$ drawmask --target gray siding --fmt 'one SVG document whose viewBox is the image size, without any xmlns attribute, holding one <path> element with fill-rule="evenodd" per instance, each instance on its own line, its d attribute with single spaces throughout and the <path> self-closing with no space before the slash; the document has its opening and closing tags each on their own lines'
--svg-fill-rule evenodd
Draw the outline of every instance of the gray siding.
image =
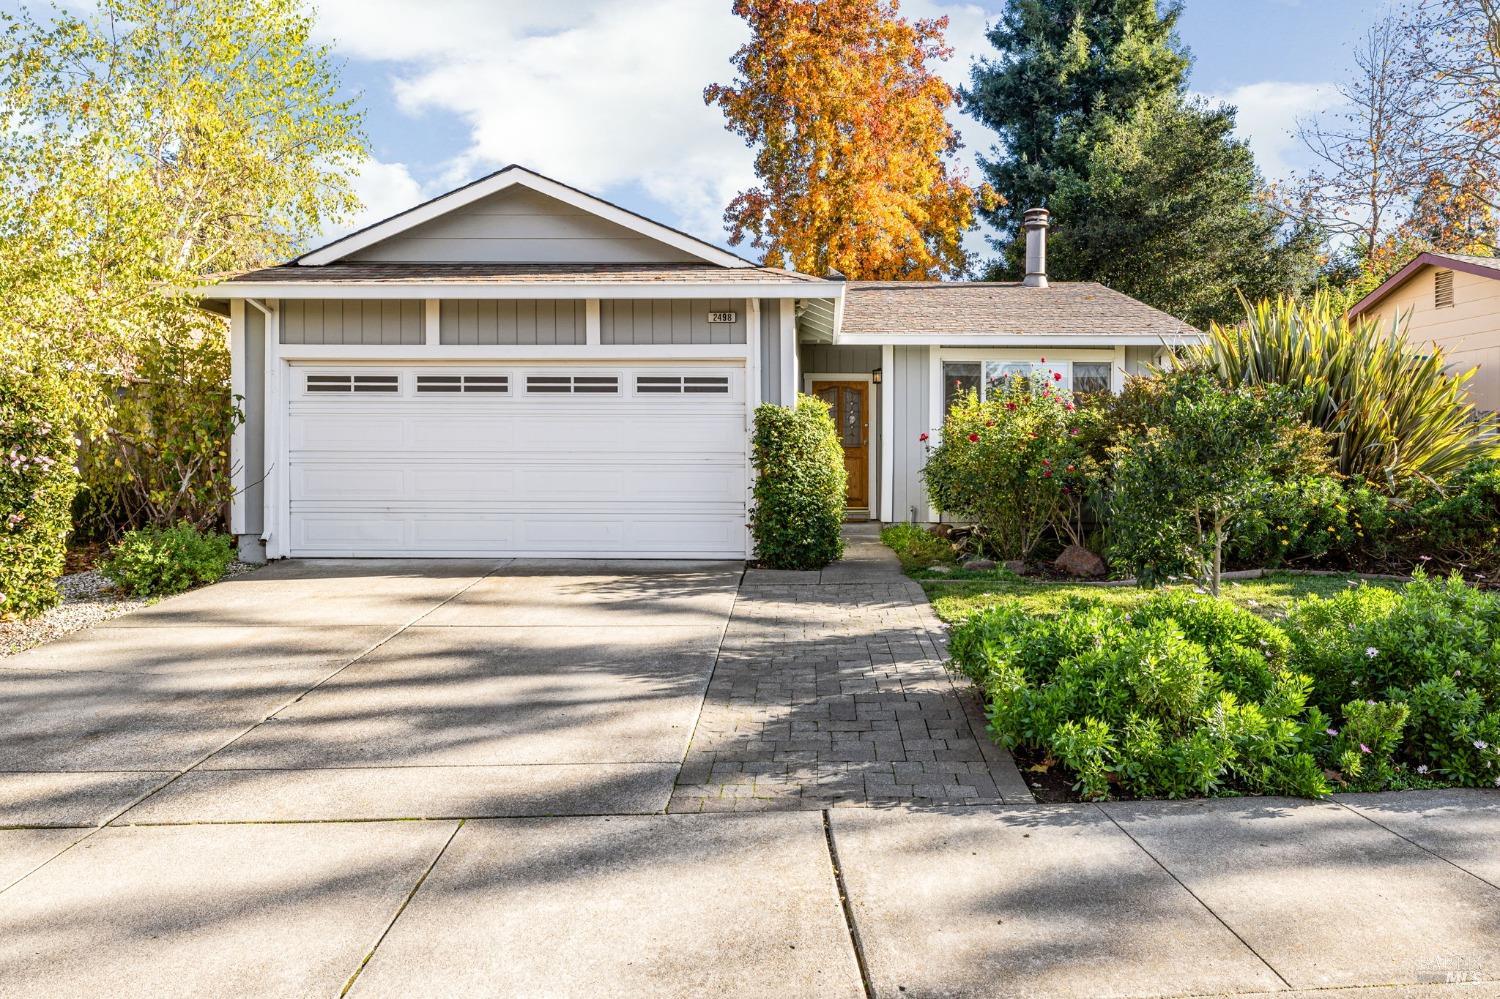
<svg viewBox="0 0 1500 999">
<path fill-rule="evenodd" d="M 745 300 L 714 299 L 606 300 L 600 302 L 601 344 L 745 344 L 747 312 Z M 707 323 L 708 312 L 731 311 L 736 313 L 736 321 L 731 324 Z"/>
<path fill-rule="evenodd" d="M 881 348 L 877 346 L 835 346 L 819 344 L 805 344 L 800 347 L 800 363 L 802 371 L 807 374 L 860 373 L 872 372 L 881 365 Z"/>
<path fill-rule="evenodd" d="M 266 347 L 265 318 L 257 307 L 244 303 L 244 398 L 241 404 L 245 415 L 243 430 L 245 487 L 243 501 L 245 534 L 258 536 L 264 532 L 265 424 L 265 351 Z"/>
<path fill-rule="evenodd" d="M 928 496 L 919 472 L 925 460 L 925 445 L 918 439 L 922 433 L 931 431 L 930 406 L 931 381 L 929 369 L 929 347 L 897 347 L 893 351 L 893 371 L 884 373 L 883 381 L 890 389 L 890 404 L 893 408 L 892 477 L 892 519 L 897 522 L 928 520 Z"/>
<path fill-rule="evenodd" d="M 442 302 L 440 306 L 440 343 L 444 345 L 583 345 L 586 341 L 585 301 L 580 300 L 459 300 Z"/>
<path fill-rule="evenodd" d="M 1126 346 L 1124 369 L 1127 375 L 1144 375 L 1148 373 L 1148 365 L 1156 363 L 1158 356 L 1161 352 L 1161 348 L 1154 346 Z"/>
<path fill-rule="evenodd" d="M 352 254 L 351 260 L 399 262 L 618 263 L 690 262 L 699 258 L 529 189 L 513 187 L 481 199 Z"/>
<path fill-rule="evenodd" d="M 792 405 L 794 400 L 781 399 L 781 361 L 782 357 L 781 342 L 780 308 L 778 300 L 764 300 L 761 304 L 760 374 L 762 402 L 780 405 Z"/>
<path fill-rule="evenodd" d="M 289 300 L 281 302 L 281 344 L 421 345 L 424 341 L 423 320 L 423 302 L 416 300 L 349 300 L 329 299 Z"/>
</svg>

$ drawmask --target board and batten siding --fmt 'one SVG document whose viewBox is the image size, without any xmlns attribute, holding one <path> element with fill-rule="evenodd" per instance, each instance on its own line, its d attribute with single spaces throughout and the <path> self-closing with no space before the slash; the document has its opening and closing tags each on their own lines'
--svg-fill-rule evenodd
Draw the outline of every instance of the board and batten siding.
<svg viewBox="0 0 1500 999">
<path fill-rule="evenodd" d="M 1157 363 L 1158 359 L 1163 352 L 1162 348 L 1154 346 L 1125 346 L 1124 372 L 1128 375 L 1145 375 L 1149 373 L 1149 367 Z"/>
<path fill-rule="evenodd" d="M 896 522 L 926 522 L 929 518 L 929 499 L 920 472 L 926 460 L 926 447 L 919 439 L 921 434 L 931 431 L 931 350 L 926 346 L 896 346 L 892 352 L 892 371 L 883 373 L 883 388 L 888 388 L 890 403 L 893 409 L 892 474 L 892 520 Z"/>
<path fill-rule="evenodd" d="M 483 198 L 351 254 L 350 260 L 378 262 L 632 263 L 694 262 L 696 257 L 536 191 L 515 186 Z"/>
<path fill-rule="evenodd" d="M 780 308 L 778 300 L 763 300 L 760 307 L 760 398 L 762 402 L 785 406 L 791 405 L 796 401 L 781 398 L 782 394 L 781 370 L 782 356 Z"/>
<path fill-rule="evenodd" d="M 287 299 L 280 306 L 281 344 L 421 345 L 424 341 L 422 301 L 416 300 L 393 300 Z"/>
<path fill-rule="evenodd" d="M 656 299 L 602 299 L 600 303 L 600 343 L 606 345 L 691 344 L 746 344 L 746 300 L 712 299 Z M 708 323 L 709 312 L 734 312 L 734 323 Z"/>
<path fill-rule="evenodd" d="M 799 353 L 801 371 L 808 375 L 840 373 L 863 373 L 872 372 L 881 366 L 881 348 L 877 346 L 837 346 L 822 344 L 802 344 Z"/>
<path fill-rule="evenodd" d="M 265 386 L 265 366 L 266 336 L 265 317 L 258 308 L 246 303 L 243 307 L 244 339 L 244 397 L 242 401 L 244 424 L 241 432 L 244 472 L 244 491 L 240 501 L 244 506 L 244 535 L 259 536 L 264 530 L 265 431 L 266 411 Z"/>
<path fill-rule="evenodd" d="M 1469 401 L 1482 411 L 1500 411 L 1500 276 L 1493 278 L 1453 269 L 1453 305 L 1438 307 L 1436 303 L 1435 275 L 1444 267 L 1424 266 L 1365 313 L 1388 329 L 1399 315 L 1407 317 L 1409 341 L 1414 345 L 1433 343 L 1443 350 L 1451 372 L 1458 373 L 1477 367 L 1476 376 L 1468 383 Z"/>
<path fill-rule="evenodd" d="M 583 345 L 586 341 L 585 301 L 581 300 L 446 300 L 441 302 L 439 312 L 439 342 L 443 345 Z"/>
</svg>

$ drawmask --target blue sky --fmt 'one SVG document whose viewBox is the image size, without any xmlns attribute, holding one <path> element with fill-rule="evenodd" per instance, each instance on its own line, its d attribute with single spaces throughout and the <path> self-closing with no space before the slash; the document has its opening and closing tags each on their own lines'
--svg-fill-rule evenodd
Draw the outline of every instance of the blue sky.
<svg viewBox="0 0 1500 999">
<path fill-rule="evenodd" d="M 754 182 L 750 153 L 700 99 L 705 84 L 730 79 L 729 57 L 747 33 L 723 0 L 318 0 L 318 33 L 344 63 L 344 81 L 362 98 L 373 153 L 357 184 L 368 208 L 349 228 L 389 214 L 504 165 L 516 161 L 716 242 L 723 242 L 722 208 L 735 193 Z M 1302 165 L 1297 144 L 1287 134 L 1298 118 L 1328 108 L 1337 100 L 1331 88 L 1349 67 L 1351 47 L 1384 4 L 1351 0 L 1187 0 L 1179 32 L 1194 54 L 1193 91 L 1239 105 L 1241 127 L 1267 176 L 1281 178 Z M 1003 7 L 1003 0 L 902 0 L 903 14 L 920 17 L 947 15 L 955 57 L 941 71 L 954 83 L 966 81 L 971 60 L 989 51 L 983 29 Z M 967 116 L 954 115 L 965 142 L 965 163 L 995 140 Z M 0 9 L 13 9 L 20 0 L 0 0 Z M 982 233 L 970 245 L 983 249 Z"/>
<path fill-rule="evenodd" d="M 723 242 L 722 206 L 753 179 L 749 153 L 698 96 L 707 82 L 729 79 L 728 57 L 746 34 L 724 0 L 579 0 L 549 5 L 512 0 L 323 0 L 319 31 L 345 61 L 345 79 L 363 96 L 374 157 L 359 184 L 368 206 L 362 223 L 512 161 L 526 164 L 711 240 Z M 1297 119 L 1332 105 L 1332 87 L 1349 65 L 1350 48 L 1381 10 L 1381 4 L 1352 0 L 1188 0 L 1179 30 L 1194 56 L 1192 90 L 1239 105 L 1241 126 L 1267 176 L 1280 178 L 1302 165 L 1297 144 L 1288 134 Z M 911 16 L 949 15 L 949 39 L 958 52 L 943 72 L 956 83 L 966 78 L 970 61 L 989 50 L 982 33 L 1003 3 L 906 0 L 902 9 Z M 966 116 L 957 117 L 968 162 L 995 139 Z"/>
</svg>

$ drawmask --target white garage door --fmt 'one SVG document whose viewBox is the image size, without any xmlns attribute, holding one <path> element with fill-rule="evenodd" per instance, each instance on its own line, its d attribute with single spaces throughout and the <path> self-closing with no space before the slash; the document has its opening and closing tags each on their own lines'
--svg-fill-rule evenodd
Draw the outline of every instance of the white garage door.
<svg viewBox="0 0 1500 999">
<path fill-rule="evenodd" d="M 744 556 L 747 490 L 744 366 L 617 366 L 297 366 L 292 369 L 289 422 L 291 555 L 298 556 L 585 556 L 738 558 Z"/>
</svg>

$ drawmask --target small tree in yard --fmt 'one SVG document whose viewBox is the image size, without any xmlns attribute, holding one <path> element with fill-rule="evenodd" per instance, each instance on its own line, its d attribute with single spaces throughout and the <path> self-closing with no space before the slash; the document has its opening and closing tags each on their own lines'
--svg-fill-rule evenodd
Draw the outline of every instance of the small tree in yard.
<svg viewBox="0 0 1500 999">
<path fill-rule="evenodd" d="M 757 559 L 767 567 L 781 569 L 817 569 L 843 556 L 842 524 L 845 512 L 847 479 L 843 451 L 827 404 L 813 397 L 801 395 L 794 409 L 767 404 L 756 409 L 753 445 L 754 465 L 757 475 L 751 521 Z"/>
<path fill-rule="evenodd" d="M 1223 552 L 1237 514 L 1263 501 L 1285 468 L 1295 463 L 1299 423 L 1294 402 L 1284 390 L 1224 389 L 1204 376 L 1171 378 L 1163 391 L 1158 416 L 1138 438 L 1121 442 L 1114 450 L 1114 480 L 1111 507 L 1114 535 L 1110 557 L 1132 569 L 1148 585 L 1185 568 L 1214 595 L 1218 596 Z"/>
<path fill-rule="evenodd" d="M 971 392 L 956 402 L 945 420 L 941 443 L 931 449 L 922 474 L 938 510 L 975 523 L 984 549 L 1004 559 L 1028 558 L 1050 527 L 1076 545 L 1082 542 L 1078 514 L 1090 480 L 1088 459 L 1078 437 L 1078 411 L 1068 394 L 1053 387 L 1057 382 L 1049 377 L 1045 382 L 1016 377 L 992 387 L 985 402 Z"/>
</svg>

